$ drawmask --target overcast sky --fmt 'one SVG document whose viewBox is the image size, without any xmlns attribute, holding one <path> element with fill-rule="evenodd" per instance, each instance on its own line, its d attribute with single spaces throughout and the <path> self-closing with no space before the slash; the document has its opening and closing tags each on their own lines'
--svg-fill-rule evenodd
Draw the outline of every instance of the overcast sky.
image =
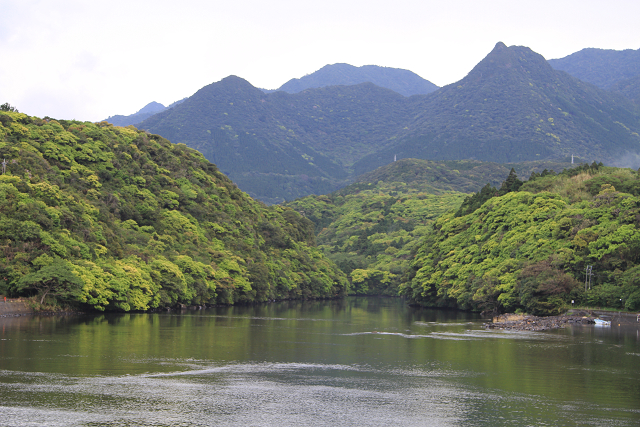
<svg viewBox="0 0 640 427">
<path fill-rule="evenodd" d="M 167 104 L 191 95 L 202 87 L 230 75 L 240 76 L 257 87 L 275 89 L 290 79 L 314 72 L 325 65 L 342 62 L 357 66 L 369 64 L 407 69 L 440 86 L 462 79 L 500 40 L 508 45 L 528 46 L 548 59 L 560 58 L 587 47 L 622 50 L 640 48 L 640 0 L 539 0 L 533 1 L 503 0 L 370 0 L 366 1 L 338 0 L 309 1 L 301 0 L 207 0 L 153 0 L 0 0 L 0 103 L 8 102 L 27 114 L 43 117 L 97 121 L 116 114 L 132 114 L 151 101 Z"/>
</svg>

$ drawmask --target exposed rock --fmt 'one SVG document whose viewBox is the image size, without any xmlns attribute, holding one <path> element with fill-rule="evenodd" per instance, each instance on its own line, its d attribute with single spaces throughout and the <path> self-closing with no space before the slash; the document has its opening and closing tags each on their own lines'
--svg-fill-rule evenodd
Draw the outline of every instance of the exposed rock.
<svg viewBox="0 0 640 427">
<path fill-rule="evenodd" d="M 559 316 L 539 317 L 530 315 L 508 314 L 505 314 L 494 317 L 492 323 L 486 323 L 482 326 L 486 329 L 518 330 L 525 331 L 543 331 L 561 328 L 577 324 L 591 324 L 595 323 L 593 319 L 586 316 L 564 315 Z"/>
</svg>

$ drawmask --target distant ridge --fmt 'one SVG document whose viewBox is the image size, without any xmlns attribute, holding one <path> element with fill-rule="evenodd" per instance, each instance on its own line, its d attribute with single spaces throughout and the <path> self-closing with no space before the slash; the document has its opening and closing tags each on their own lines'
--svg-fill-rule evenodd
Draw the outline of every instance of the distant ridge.
<svg viewBox="0 0 640 427">
<path fill-rule="evenodd" d="M 156 114 L 180 104 L 188 98 L 184 98 L 184 99 L 177 101 L 166 107 L 162 104 L 154 101 L 151 102 L 135 113 L 127 116 L 123 115 L 118 115 L 112 116 L 104 120 L 116 126 L 125 127 L 131 125 L 135 125 Z"/>
<path fill-rule="evenodd" d="M 551 67 L 543 57 L 526 47 L 499 44 L 463 79 L 429 94 L 406 97 L 393 90 L 369 82 L 352 85 L 336 85 L 309 89 L 293 94 L 282 91 L 265 93 L 239 77 L 231 76 L 203 88 L 177 107 L 157 113 L 137 126 L 161 135 L 175 143 L 183 143 L 200 151 L 250 195 L 267 203 L 278 203 L 311 194 L 326 194 L 351 182 L 356 176 L 390 163 L 393 159 L 414 158 L 429 160 L 454 160 L 471 159 L 504 163 L 545 160 L 556 161 L 577 156 L 589 162 L 596 161 L 634 166 L 640 154 L 640 117 L 637 106 L 622 95 L 598 88 Z"/>
<path fill-rule="evenodd" d="M 430 93 L 437 90 L 438 86 L 408 70 L 372 65 L 357 67 L 344 63 L 327 65 L 315 72 L 298 79 L 296 78 L 290 80 L 278 89 L 289 93 L 297 93 L 307 89 L 338 85 L 353 85 L 370 82 L 378 86 L 392 90 L 405 96 Z"/>
<path fill-rule="evenodd" d="M 608 89 L 616 83 L 622 80 L 629 79 L 640 75 L 640 49 L 634 50 L 630 49 L 624 50 L 599 49 L 595 48 L 586 48 L 560 59 L 551 59 L 547 62 L 555 69 L 564 71 L 579 79 L 597 86 L 603 89 Z"/>
</svg>

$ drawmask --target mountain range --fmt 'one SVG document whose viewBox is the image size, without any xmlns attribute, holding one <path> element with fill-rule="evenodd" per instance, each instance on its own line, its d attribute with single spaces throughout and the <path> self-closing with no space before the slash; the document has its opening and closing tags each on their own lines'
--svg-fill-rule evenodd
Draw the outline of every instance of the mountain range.
<svg viewBox="0 0 640 427">
<path fill-rule="evenodd" d="M 618 162 L 629 153 L 636 153 L 640 148 L 640 119 L 635 105 L 623 96 L 597 88 L 565 73 L 553 69 L 542 56 L 525 47 L 515 46 L 508 47 L 499 42 L 490 54 L 484 59 L 461 81 L 444 87 L 430 95 L 415 99 L 410 122 L 397 137 L 398 142 L 362 159 L 353 166 L 357 171 L 362 172 L 386 163 L 393 154 L 404 157 L 449 160 L 467 158 L 490 161 L 507 162 L 565 158 L 573 154 L 592 160 L 596 159 L 612 163 Z"/>
<path fill-rule="evenodd" d="M 623 94 L 638 103 L 638 82 L 640 78 L 640 50 L 629 49 L 621 51 L 606 49 L 587 48 L 562 58 L 548 60 L 549 64 L 555 69 L 567 72 L 573 76 L 602 88 Z M 329 64 L 312 73 L 299 78 L 293 78 L 275 90 L 260 89 L 266 93 L 281 91 L 296 93 L 307 89 L 338 85 L 351 85 L 368 82 L 393 90 L 405 96 L 430 93 L 439 89 L 436 85 L 408 70 L 372 65 L 357 67 L 343 63 Z M 182 102 L 178 101 L 168 107 L 153 101 L 132 115 L 118 115 L 109 117 L 105 120 L 117 126 L 125 126 L 138 123 L 154 114 Z"/>
<path fill-rule="evenodd" d="M 283 91 L 289 93 L 297 93 L 307 89 L 339 85 L 346 86 L 369 82 L 383 88 L 390 89 L 405 96 L 430 93 L 438 89 L 436 85 L 408 70 L 372 65 L 357 67 L 347 64 L 340 63 L 325 66 L 313 73 L 299 79 L 295 78 L 290 80 L 279 88 L 274 90 L 259 89 L 265 93 L 270 93 L 278 91 Z M 135 125 L 155 114 L 179 104 L 187 98 L 183 98 L 167 107 L 154 101 L 148 104 L 137 112 L 131 115 L 117 115 L 108 117 L 105 121 L 117 126 Z"/>
<path fill-rule="evenodd" d="M 370 83 L 309 89 L 293 94 L 284 92 L 264 93 L 239 77 L 231 76 L 205 87 L 176 107 L 159 113 L 140 123 L 139 127 L 199 150 L 249 194 L 268 203 L 277 203 L 310 194 L 324 194 L 345 185 L 356 176 L 400 158 L 443 160 L 473 159 L 506 163 L 539 160 L 565 160 L 573 154 L 590 161 L 596 160 L 614 164 L 626 158 L 633 159 L 640 149 L 640 117 L 636 105 L 622 95 L 601 89 L 553 68 L 542 56 L 525 47 L 499 44 L 463 79 L 429 94 L 407 97 Z"/>
</svg>

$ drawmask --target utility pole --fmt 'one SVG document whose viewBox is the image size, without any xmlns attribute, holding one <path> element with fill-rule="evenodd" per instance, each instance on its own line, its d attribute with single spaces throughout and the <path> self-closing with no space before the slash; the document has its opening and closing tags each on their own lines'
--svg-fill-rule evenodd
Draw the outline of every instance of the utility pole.
<svg viewBox="0 0 640 427">
<path fill-rule="evenodd" d="M 4 175 L 6 171 L 6 166 L 7 164 L 6 159 L 3 159 L 2 166 L 2 174 Z"/>
<path fill-rule="evenodd" d="M 586 268 L 585 287 L 585 291 L 587 291 L 587 289 L 591 289 L 591 276 L 595 275 L 592 272 L 592 265 L 588 265 Z M 588 284 L 588 288 L 587 286 Z"/>
</svg>

